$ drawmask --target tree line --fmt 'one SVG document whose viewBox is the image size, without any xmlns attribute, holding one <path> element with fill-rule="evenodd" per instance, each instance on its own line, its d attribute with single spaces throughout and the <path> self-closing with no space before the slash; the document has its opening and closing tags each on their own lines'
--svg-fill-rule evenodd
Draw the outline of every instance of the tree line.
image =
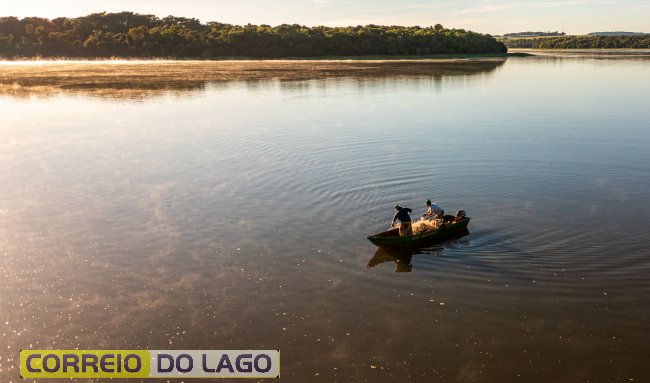
<svg viewBox="0 0 650 383">
<path fill-rule="evenodd" d="M 554 49 L 590 49 L 594 48 L 605 49 L 623 48 L 650 49 L 650 35 L 618 36 L 589 36 L 583 35 L 581 36 L 551 37 L 523 38 L 514 38 L 502 39 L 508 48 Z"/>
<path fill-rule="evenodd" d="M 0 17 L 0 57 L 10 58 L 21 57 L 123 57 L 146 58 L 196 58 L 241 57 L 267 58 L 329 56 L 384 55 L 475 54 L 498 54 L 507 52 L 506 46 L 491 36 L 461 29 L 446 29 L 440 24 L 430 27 L 414 27 L 367 25 L 363 26 L 336 27 L 291 25 L 285 24 L 273 27 L 268 25 L 234 25 L 215 22 L 201 23 L 198 19 L 169 16 L 164 18 L 129 12 L 116 13 L 97 13 L 82 17 L 49 19 L 33 17 L 19 19 L 15 17 Z"/>
</svg>

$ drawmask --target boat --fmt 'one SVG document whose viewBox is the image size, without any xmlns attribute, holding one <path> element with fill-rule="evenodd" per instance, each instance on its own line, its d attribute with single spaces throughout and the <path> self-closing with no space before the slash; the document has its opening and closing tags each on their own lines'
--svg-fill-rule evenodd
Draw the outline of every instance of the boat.
<svg viewBox="0 0 650 383">
<path fill-rule="evenodd" d="M 412 247 L 457 237 L 468 234 L 467 227 L 471 217 L 465 217 L 458 221 L 446 223 L 439 228 L 435 230 L 428 231 L 413 235 L 407 236 L 399 236 L 399 228 L 392 229 L 367 237 L 373 244 L 379 247 Z"/>
</svg>

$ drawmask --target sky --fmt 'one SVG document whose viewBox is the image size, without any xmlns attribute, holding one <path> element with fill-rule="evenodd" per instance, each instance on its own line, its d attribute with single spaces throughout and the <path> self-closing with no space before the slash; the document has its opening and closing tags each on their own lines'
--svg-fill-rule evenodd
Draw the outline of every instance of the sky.
<svg viewBox="0 0 650 383">
<path fill-rule="evenodd" d="M 525 0 L 521 1 L 501 0 L 470 1 L 420 0 L 189 0 L 0 0 L 0 16 L 35 16 L 53 18 L 61 16 L 74 17 L 102 11 L 113 12 L 130 11 L 161 16 L 171 15 L 198 18 L 203 22 L 212 21 L 235 24 L 290 24 L 339 26 L 367 24 L 432 26 L 438 23 L 450 28 L 462 28 L 495 35 L 512 32 L 531 31 L 563 31 L 569 34 L 582 34 L 598 31 L 619 31 L 650 32 L 650 0 Z"/>
</svg>

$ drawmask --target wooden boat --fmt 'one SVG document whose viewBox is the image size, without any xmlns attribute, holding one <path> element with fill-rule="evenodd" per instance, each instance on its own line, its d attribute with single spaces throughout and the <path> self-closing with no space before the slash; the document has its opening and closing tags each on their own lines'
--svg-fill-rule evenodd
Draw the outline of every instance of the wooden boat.
<svg viewBox="0 0 650 383">
<path fill-rule="evenodd" d="M 379 247 L 401 247 L 418 246 L 424 244 L 452 238 L 464 235 L 468 233 L 467 227 L 471 217 L 466 217 L 459 221 L 447 223 L 436 230 L 429 231 L 414 235 L 399 237 L 399 229 L 396 228 L 367 237 L 373 244 Z"/>
</svg>

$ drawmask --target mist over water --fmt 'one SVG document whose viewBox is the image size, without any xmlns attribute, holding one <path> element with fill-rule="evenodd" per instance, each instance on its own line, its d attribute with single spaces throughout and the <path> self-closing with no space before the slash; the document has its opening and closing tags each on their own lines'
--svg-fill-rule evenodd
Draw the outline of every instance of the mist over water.
<svg viewBox="0 0 650 383">
<path fill-rule="evenodd" d="M 650 298 L 648 239 L 650 228 L 650 62 L 646 53 L 621 57 L 558 54 L 486 62 L 432 63 L 382 75 L 378 69 L 322 67 L 318 70 L 250 67 L 219 71 L 218 63 L 166 64 L 164 71 L 154 67 L 99 78 L 89 69 L 79 69 L 77 82 L 51 73 L 71 68 L 11 69 L 0 64 L 0 276 L 0 336 L 5 347 L 0 351 L 0 382 L 18 382 L 19 349 L 280 349 L 283 381 L 629 381 L 648 380 Z M 377 250 L 365 237 L 387 228 L 396 202 L 420 214 L 428 197 L 449 212 L 464 208 L 472 219 L 467 236 L 408 253 Z M 227 71 L 239 73 L 229 82 Z"/>
</svg>

